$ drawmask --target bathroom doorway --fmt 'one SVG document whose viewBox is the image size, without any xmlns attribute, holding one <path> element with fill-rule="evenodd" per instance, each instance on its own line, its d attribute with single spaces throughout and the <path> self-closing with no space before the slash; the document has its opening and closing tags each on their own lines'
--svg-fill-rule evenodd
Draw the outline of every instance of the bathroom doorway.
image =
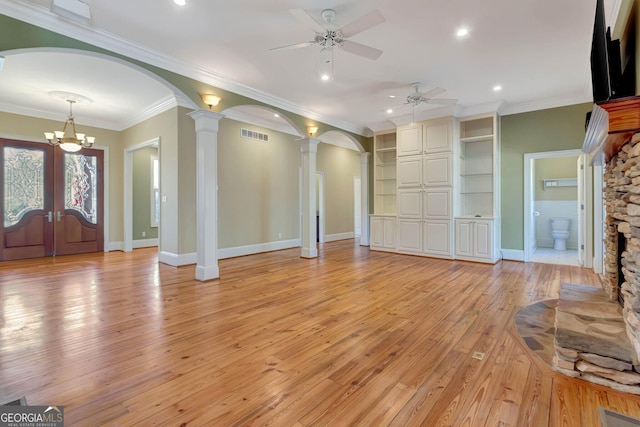
<svg viewBox="0 0 640 427">
<path fill-rule="evenodd" d="M 591 168 L 586 165 L 585 157 L 580 150 L 566 150 L 554 152 L 525 154 L 525 204 L 524 261 L 591 267 L 592 255 L 590 226 L 591 222 Z"/>
</svg>

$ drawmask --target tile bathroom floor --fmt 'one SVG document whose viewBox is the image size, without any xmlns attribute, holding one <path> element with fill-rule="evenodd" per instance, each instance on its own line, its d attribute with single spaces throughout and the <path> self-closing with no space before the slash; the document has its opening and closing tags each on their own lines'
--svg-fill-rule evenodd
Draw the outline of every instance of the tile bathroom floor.
<svg viewBox="0 0 640 427">
<path fill-rule="evenodd" d="M 578 251 L 569 249 L 564 251 L 558 251 L 551 248 L 546 248 L 540 247 L 535 250 L 531 257 L 531 262 L 552 264 L 556 264 L 578 266 L 580 265 L 578 261 Z"/>
</svg>

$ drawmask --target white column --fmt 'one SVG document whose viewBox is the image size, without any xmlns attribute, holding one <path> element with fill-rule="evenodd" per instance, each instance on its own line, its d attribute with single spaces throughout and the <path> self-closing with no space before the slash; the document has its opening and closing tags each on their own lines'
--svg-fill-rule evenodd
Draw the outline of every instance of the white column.
<svg viewBox="0 0 640 427">
<path fill-rule="evenodd" d="M 317 257 L 316 234 L 316 164 L 317 148 L 320 141 L 315 139 L 308 138 L 301 141 L 302 163 L 302 234 L 301 239 L 302 243 L 301 258 L 313 258 Z"/>
<path fill-rule="evenodd" d="M 196 168 L 197 180 L 196 184 L 197 202 L 197 256 L 196 279 L 203 281 L 219 278 L 218 255 L 218 217 L 217 194 L 218 190 L 217 173 L 217 144 L 219 120 L 225 116 L 218 113 L 201 109 L 188 114 L 195 120 L 196 140 Z"/>
<path fill-rule="evenodd" d="M 371 153 L 365 152 L 360 154 L 361 191 L 361 229 L 360 246 L 369 246 L 369 234 L 370 230 L 369 223 L 369 199 L 368 201 L 369 193 L 369 158 Z"/>
</svg>

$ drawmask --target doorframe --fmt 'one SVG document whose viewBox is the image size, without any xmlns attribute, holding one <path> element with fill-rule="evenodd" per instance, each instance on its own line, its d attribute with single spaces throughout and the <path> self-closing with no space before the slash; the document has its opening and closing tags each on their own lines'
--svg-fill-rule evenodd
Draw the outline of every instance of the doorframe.
<svg viewBox="0 0 640 427">
<path fill-rule="evenodd" d="M 324 243 L 325 241 L 325 177 L 325 172 L 316 170 L 316 178 L 317 186 L 316 190 L 318 203 L 317 210 L 319 218 L 318 223 L 318 243 Z"/>
<path fill-rule="evenodd" d="M 148 140 L 125 148 L 124 153 L 124 199 L 123 203 L 124 217 L 124 252 L 131 252 L 133 249 L 133 162 L 133 152 L 148 147 L 158 147 L 158 158 L 160 161 L 160 136 Z M 162 220 L 161 216 L 158 228 L 160 229 Z M 157 248 L 160 252 L 160 241 Z M 160 240 L 160 231 L 157 236 Z M 162 186 L 162 178 L 159 186 Z M 162 177 L 162 170 L 159 175 Z"/>
<path fill-rule="evenodd" d="M 354 238 L 359 238 L 362 234 L 362 179 L 360 175 L 353 175 L 354 189 Z M 358 234 L 356 233 L 357 229 L 356 224 L 360 224 L 360 233 Z M 359 194 L 360 203 L 355 203 L 358 202 L 356 194 Z M 357 213 L 359 207 L 360 214 Z"/>
<path fill-rule="evenodd" d="M 547 152 L 527 153 L 524 154 L 524 210 L 523 214 L 524 224 L 524 262 L 531 262 L 531 242 L 532 204 L 532 164 L 535 159 L 553 158 L 575 156 L 580 156 L 584 154 L 580 149 L 573 149 L 571 150 L 564 150 Z M 590 166 L 585 169 L 585 220 L 584 229 L 578 232 L 584 233 L 585 251 L 584 250 L 585 263 L 584 267 L 591 268 L 593 260 L 593 252 L 591 243 L 593 239 L 592 215 L 593 189 L 591 177 L 593 175 Z"/>
</svg>

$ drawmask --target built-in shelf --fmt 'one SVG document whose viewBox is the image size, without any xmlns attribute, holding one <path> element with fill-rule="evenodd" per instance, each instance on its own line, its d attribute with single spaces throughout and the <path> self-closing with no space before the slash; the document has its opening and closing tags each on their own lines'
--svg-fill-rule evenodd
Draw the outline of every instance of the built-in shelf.
<svg viewBox="0 0 640 427">
<path fill-rule="evenodd" d="M 389 147 L 387 148 L 379 148 L 375 150 L 378 152 L 394 152 L 396 151 L 396 147 Z"/>
<path fill-rule="evenodd" d="M 467 143 L 477 142 L 482 141 L 488 141 L 486 140 L 492 141 L 494 136 L 493 134 L 488 134 L 490 135 L 484 135 L 460 138 L 460 142 Z"/>
<path fill-rule="evenodd" d="M 564 178 L 560 179 L 543 179 L 545 189 L 549 188 L 568 187 L 573 187 L 577 186 L 577 178 Z"/>
<path fill-rule="evenodd" d="M 375 196 L 374 203 L 374 214 L 395 214 L 396 210 L 396 157 L 397 151 L 396 136 L 395 132 L 381 133 L 374 136 L 374 163 L 375 167 L 374 176 L 374 192 Z"/>
</svg>

